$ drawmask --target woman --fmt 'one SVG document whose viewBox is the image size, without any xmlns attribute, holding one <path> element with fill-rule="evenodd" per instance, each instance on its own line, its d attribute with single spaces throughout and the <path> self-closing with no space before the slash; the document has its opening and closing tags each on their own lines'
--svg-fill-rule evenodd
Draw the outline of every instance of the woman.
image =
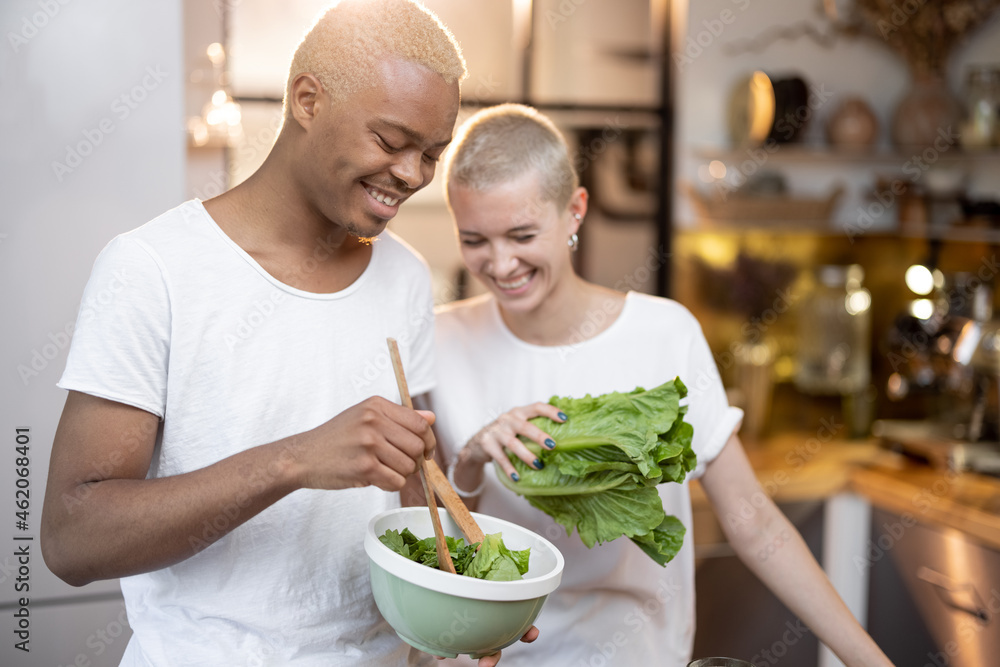
<svg viewBox="0 0 1000 667">
<path fill-rule="evenodd" d="M 508 450 L 535 468 L 541 463 L 516 437 L 520 434 L 550 449 L 559 445 L 527 420 L 541 415 L 560 422 L 567 417 L 543 401 L 554 395 L 575 397 L 653 387 L 679 376 L 689 389 L 687 421 L 693 425 L 698 475 L 718 516 L 738 515 L 742 499 L 765 497 L 735 435 L 743 413 L 728 406 L 716 366 L 696 319 L 677 302 L 633 292 L 623 294 L 586 282 L 575 273 L 570 260 L 587 206 L 587 192 L 579 186 L 564 140 L 549 120 L 526 106 L 504 105 L 476 113 L 459 131 L 445 166 L 445 186 L 466 266 L 490 293 L 439 309 L 436 330 L 439 388 L 432 394 L 440 443 L 454 484 L 480 511 L 529 527 L 554 542 L 567 559 L 561 587 L 550 596 L 536 623 L 542 633 L 534 644 L 516 644 L 505 651 L 504 665 L 685 665 L 690 658 L 694 631 L 694 558 L 690 535 L 677 555 L 664 569 L 624 538 L 589 549 L 543 513 L 508 491 L 484 465 L 493 461 L 516 483 L 518 475 L 506 457 Z M 743 561 L 849 665 L 889 665 L 889 661 L 855 621 L 788 520 L 769 500 L 747 524 L 722 521 L 732 545 Z M 691 503 L 686 483 L 659 486 L 665 512 L 691 527 Z M 777 535 L 794 537 L 764 562 L 756 554 Z"/>
</svg>

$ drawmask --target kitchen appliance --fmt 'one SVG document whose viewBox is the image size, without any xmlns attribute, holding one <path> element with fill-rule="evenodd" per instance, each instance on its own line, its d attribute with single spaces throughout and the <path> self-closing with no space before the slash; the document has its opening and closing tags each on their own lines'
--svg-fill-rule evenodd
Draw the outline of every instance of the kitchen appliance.
<svg viewBox="0 0 1000 667">
<path fill-rule="evenodd" d="M 975 470 L 996 474 L 1000 467 L 1000 371 L 1000 319 L 992 319 L 993 288 L 972 273 L 960 272 L 946 276 L 944 286 L 934 298 L 934 313 L 924 318 L 901 314 L 890 332 L 883 350 L 893 368 L 886 387 L 890 399 L 899 400 L 912 392 L 922 392 L 930 399 L 931 413 L 925 421 L 884 421 L 876 423 L 875 432 L 887 446 L 925 459 L 937 465 L 955 470 Z"/>
<path fill-rule="evenodd" d="M 879 439 L 881 446 L 927 462 L 934 467 L 959 472 L 968 471 L 1000 476 L 1000 446 L 995 442 L 974 442 L 956 434 L 956 428 L 943 423 L 925 420 L 877 420 L 872 427 L 872 433 Z"/>
</svg>

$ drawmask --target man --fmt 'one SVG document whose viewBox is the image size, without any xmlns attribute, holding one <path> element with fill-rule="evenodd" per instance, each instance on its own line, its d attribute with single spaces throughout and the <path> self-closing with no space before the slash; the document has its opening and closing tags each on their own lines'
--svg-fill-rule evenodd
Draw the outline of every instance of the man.
<svg viewBox="0 0 1000 667">
<path fill-rule="evenodd" d="M 397 492 L 433 450 L 432 415 L 400 407 L 392 372 L 370 373 L 385 366 L 387 335 L 398 338 L 412 393 L 424 393 L 431 388 L 432 306 L 427 268 L 403 243 L 383 230 L 402 202 L 432 179 L 436 161 L 451 139 L 465 67 L 458 44 L 434 15 L 407 0 L 344 1 L 322 15 L 295 52 L 285 92 L 284 124 L 266 163 L 244 183 L 213 200 L 189 202 L 110 242 L 96 262 L 83 301 L 117 278 L 114 300 L 80 318 L 60 387 L 70 390 L 53 446 L 41 535 L 44 558 L 52 571 L 73 586 L 120 576 L 133 634 L 122 665 L 405 665 L 408 651 L 381 619 L 371 598 L 362 539 L 369 517 L 398 503 Z"/>
</svg>

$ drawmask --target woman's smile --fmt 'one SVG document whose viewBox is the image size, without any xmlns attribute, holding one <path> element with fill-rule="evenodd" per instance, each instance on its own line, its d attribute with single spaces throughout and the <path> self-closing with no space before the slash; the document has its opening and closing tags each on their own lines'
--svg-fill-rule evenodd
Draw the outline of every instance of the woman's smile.
<svg viewBox="0 0 1000 667">
<path fill-rule="evenodd" d="M 536 271 L 532 270 L 515 277 L 506 279 L 494 278 L 494 281 L 501 290 L 510 295 L 515 295 L 524 293 L 528 288 L 531 281 L 535 275 Z"/>
</svg>

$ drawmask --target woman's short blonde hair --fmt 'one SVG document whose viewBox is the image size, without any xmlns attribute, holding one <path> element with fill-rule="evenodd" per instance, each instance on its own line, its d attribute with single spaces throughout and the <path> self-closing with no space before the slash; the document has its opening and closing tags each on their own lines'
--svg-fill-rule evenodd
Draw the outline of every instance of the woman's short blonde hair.
<svg viewBox="0 0 1000 667">
<path fill-rule="evenodd" d="M 288 114 L 292 83 L 299 74 L 308 73 L 315 75 L 328 93 L 336 99 L 341 99 L 370 85 L 375 81 L 374 74 L 386 57 L 395 57 L 420 64 L 441 75 L 447 83 L 460 82 L 468 74 L 461 48 L 454 36 L 435 14 L 414 0 L 340 0 L 324 10 L 306 34 L 294 53 L 290 67 L 284 97 L 284 113 Z"/>
<path fill-rule="evenodd" d="M 541 198 L 547 202 L 553 202 L 560 211 L 568 205 L 572 194 L 579 185 L 579 178 L 574 168 L 566 141 L 552 121 L 534 108 L 518 104 L 503 104 L 479 111 L 466 120 L 459 129 L 446 157 L 444 172 L 444 186 L 447 199 L 449 187 L 456 185 L 479 191 L 509 182 L 530 171 L 538 173 Z"/>
</svg>

